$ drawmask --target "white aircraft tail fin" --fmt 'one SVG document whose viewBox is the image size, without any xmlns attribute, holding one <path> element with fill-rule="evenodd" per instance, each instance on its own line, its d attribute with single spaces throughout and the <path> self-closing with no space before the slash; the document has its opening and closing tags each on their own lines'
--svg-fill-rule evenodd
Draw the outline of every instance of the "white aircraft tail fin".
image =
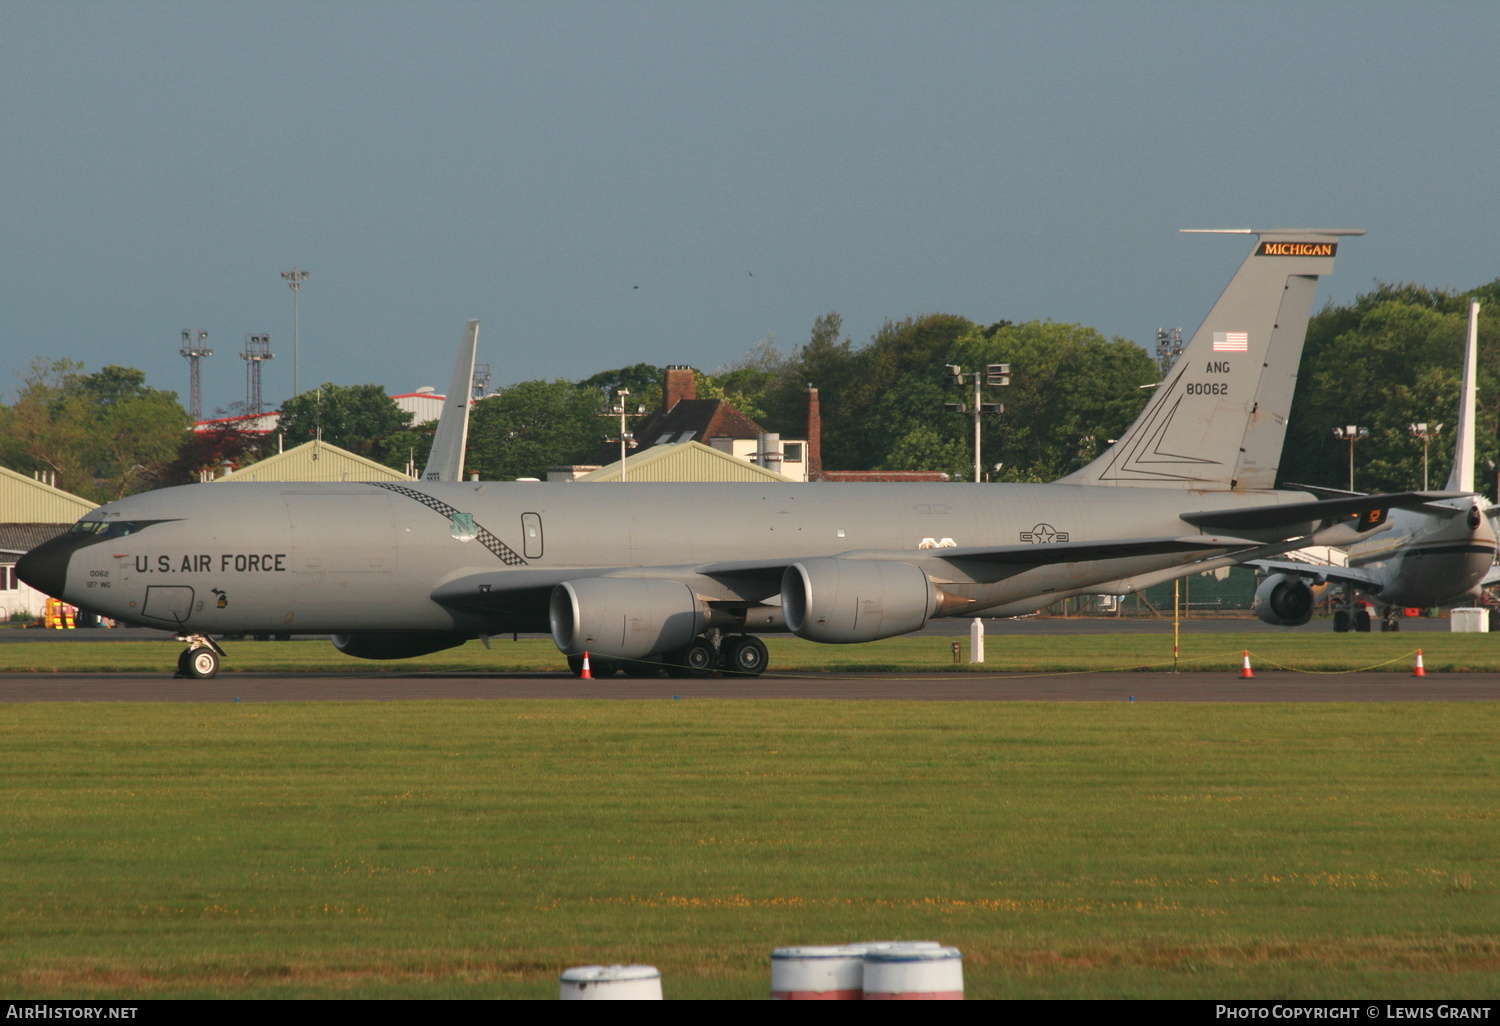
<svg viewBox="0 0 1500 1026">
<path fill-rule="evenodd" d="M 476 356 L 479 320 L 471 320 L 467 324 L 454 366 L 451 380 L 427 464 L 422 476 L 423 481 L 457 482 L 462 479 L 468 430 L 474 364 Z"/>
<path fill-rule="evenodd" d="M 1121 485 L 1200 490 L 1252 490 L 1274 488 L 1317 278 L 1332 271 L 1340 237 L 1365 234 L 1355 229 L 1236 229 L 1231 233 L 1256 235 L 1257 242 L 1136 421 L 1117 442 L 1086 467 L 1062 479 L 1060 483 Z"/>
<path fill-rule="evenodd" d="M 1480 303 L 1473 301 L 1470 306 L 1456 435 L 1454 461 L 1445 491 L 1474 492 L 1476 390 L 1477 338 Z"/>
</svg>

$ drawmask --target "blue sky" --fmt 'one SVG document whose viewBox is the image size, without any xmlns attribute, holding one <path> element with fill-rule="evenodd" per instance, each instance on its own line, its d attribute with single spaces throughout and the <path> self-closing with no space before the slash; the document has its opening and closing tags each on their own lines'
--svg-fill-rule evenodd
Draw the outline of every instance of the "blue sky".
<svg viewBox="0 0 1500 1026">
<path fill-rule="evenodd" d="M 465 319 L 482 319 L 481 352 L 498 385 L 535 377 L 575 378 L 634 362 L 728 365 L 768 335 L 787 351 L 804 341 L 815 316 L 836 310 L 858 343 L 888 319 L 941 311 L 980 321 L 1054 319 L 1149 343 L 1157 326 L 1195 327 L 1248 248 L 1243 238 L 1177 235 L 1178 227 L 1362 226 L 1371 234 L 1346 244 L 1318 299 L 1348 300 L 1380 278 L 1464 289 L 1496 278 L 1500 4 L 1486 3 L 935 3 L 53 2 L 10 0 L 0 8 L 0 391 L 9 398 L 34 356 L 139 366 L 154 386 L 188 392 L 179 331 L 205 327 L 217 354 L 204 364 L 204 413 L 244 398 L 243 335 L 270 331 L 277 359 L 265 368 L 265 398 L 276 403 L 292 392 L 292 300 L 279 272 L 309 269 L 301 301 L 300 384 L 376 382 L 395 392 L 444 384 Z"/>
</svg>

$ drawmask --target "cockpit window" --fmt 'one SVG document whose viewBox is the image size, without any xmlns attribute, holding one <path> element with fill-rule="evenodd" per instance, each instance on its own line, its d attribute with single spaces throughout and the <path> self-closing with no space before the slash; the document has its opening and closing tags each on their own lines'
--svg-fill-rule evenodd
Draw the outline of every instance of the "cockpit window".
<svg viewBox="0 0 1500 1026">
<path fill-rule="evenodd" d="M 79 521 L 71 529 L 70 533 L 92 534 L 102 538 L 115 538 L 132 534 L 139 530 L 139 524 L 128 522 Z"/>
</svg>

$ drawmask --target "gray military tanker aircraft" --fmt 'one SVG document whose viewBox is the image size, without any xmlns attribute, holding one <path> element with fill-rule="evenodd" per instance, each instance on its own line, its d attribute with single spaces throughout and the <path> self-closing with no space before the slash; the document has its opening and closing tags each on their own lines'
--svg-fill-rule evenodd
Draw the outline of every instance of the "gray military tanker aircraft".
<svg viewBox="0 0 1500 1026">
<path fill-rule="evenodd" d="M 1356 607 L 1355 594 L 1370 595 L 1377 603 L 1382 631 L 1399 631 L 1401 607 L 1438 607 L 1476 599 L 1483 585 L 1493 581 L 1492 570 L 1496 553 L 1496 537 L 1484 503 L 1474 496 L 1475 430 L 1478 302 L 1471 304 L 1458 413 L 1454 460 L 1445 489 L 1459 497 L 1431 501 L 1419 508 L 1398 510 L 1390 516 L 1389 530 L 1347 546 L 1348 566 L 1316 566 L 1301 562 L 1257 560 L 1250 564 L 1271 572 L 1256 590 L 1254 609 L 1260 620 L 1282 626 L 1301 626 L 1310 620 L 1315 603 L 1312 585 L 1331 584 L 1342 590 L 1342 607 L 1334 612 L 1333 631 L 1370 632 L 1372 620 L 1369 611 Z M 1355 493 L 1318 489 L 1317 495 L 1346 497 Z"/>
<path fill-rule="evenodd" d="M 575 668 L 591 652 L 596 673 L 761 673 L 768 662 L 760 633 L 785 632 L 822 643 L 857 643 L 910 633 L 935 617 L 1022 614 L 1079 592 L 1123 592 L 1220 565 L 1273 556 L 1308 545 L 1348 542 L 1385 528 L 1389 510 L 1442 497 L 1434 492 L 1317 500 L 1307 493 L 1273 489 L 1316 280 L 1332 268 L 1343 229 L 1252 230 L 1256 244 L 1136 422 L 1093 463 L 1053 484 L 566 484 L 435 481 L 297 484 L 271 483 L 199 484 L 140 494 L 106 504 L 18 561 L 18 576 L 43 592 L 126 623 L 174 630 L 185 644 L 177 669 L 185 677 L 213 677 L 224 653 L 211 636 L 247 632 L 329 634 L 340 652 L 373 660 L 414 657 L 499 633 L 548 631 Z"/>
</svg>

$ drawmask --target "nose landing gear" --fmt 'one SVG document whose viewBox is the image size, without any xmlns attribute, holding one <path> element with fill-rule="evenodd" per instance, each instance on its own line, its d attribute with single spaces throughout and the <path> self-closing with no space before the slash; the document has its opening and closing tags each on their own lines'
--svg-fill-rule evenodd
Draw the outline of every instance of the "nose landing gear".
<svg viewBox="0 0 1500 1026">
<path fill-rule="evenodd" d="M 178 657 L 176 677 L 190 679 L 210 679 L 216 676 L 222 659 L 225 655 L 223 649 L 208 636 L 196 635 L 178 635 L 176 640 L 188 643 L 189 647 L 183 650 Z"/>
</svg>

